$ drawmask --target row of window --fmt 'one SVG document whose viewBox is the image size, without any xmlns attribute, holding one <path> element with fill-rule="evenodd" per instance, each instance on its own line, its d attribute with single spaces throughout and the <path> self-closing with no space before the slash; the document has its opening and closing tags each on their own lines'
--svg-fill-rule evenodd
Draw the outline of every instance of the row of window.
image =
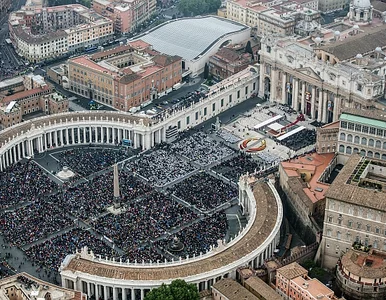
<svg viewBox="0 0 386 300">
<path fill-rule="evenodd" d="M 373 147 L 381 149 L 381 148 L 386 149 L 386 141 L 382 143 L 382 142 L 383 141 L 371 139 L 373 138 L 368 139 L 365 137 L 360 138 L 359 136 L 354 136 L 350 134 L 346 134 L 342 132 L 339 137 L 340 141 L 346 141 L 352 143 L 364 145 L 366 146 Z"/>
<path fill-rule="evenodd" d="M 341 128 L 363 133 L 375 135 L 382 137 L 386 137 L 386 130 L 384 130 L 377 128 L 365 125 L 351 123 L 351 122 L 342 121 L 341 120 L 340 125 Z"/>
<path fill-rule="evenodd" d="M 345 147 L 344 145 L 339 145 L 339 152 L 341 153 L 345 153 L 350 155 L 354 153 L 358 153 L 362 156 L 366 156 L 370 158 L 374 158 L 379 159 L 386 160 L 386 154 L 382 154 L 382 156 L 379 152 L 367 151 L 363 149 L 359 150 L 358 148 L 353 148 L 350 146 Z"/>
<path fill-rule="evenodd" d="M 346 224 L 348 228 L 353 228 L 359 230 L 365 230 L 368 232 L 373 232 L 377 234 L 379 234 L 381 233 L 381 228 L 377 226 L 374 227 L 374 230 L 372 230 L 372 226 L 370 224 L 366 224 L 365 226 L 360 222 L 355 222 L 351 219 L 349 219 Z M 337 218 L 337 224 L 340 225 L 344 225 L 343 218 L 341 215 Z M 329 223 L 333 223 L 333 217 L 328 215 L 327 220 Z M 382 231 L 385 236 L 386 236 L 386 229 L 383 229 Z"/>
</svg>

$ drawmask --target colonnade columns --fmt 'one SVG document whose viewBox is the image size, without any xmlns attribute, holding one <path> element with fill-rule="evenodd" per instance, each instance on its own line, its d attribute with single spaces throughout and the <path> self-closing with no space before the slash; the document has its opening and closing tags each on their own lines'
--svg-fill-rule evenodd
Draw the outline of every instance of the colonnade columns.
<svg viewBox="0 0 386 300">
<path fill-rule="evenodd" d="M 117 300 L 117 288 L 113 286 L 112 288 L 113 290 L 113 300 Z"/>
<path fill-rule="evenodd" d="M 336 95 L 334 103 L 334 111 L 333 120 L 332 120 L 333 122 L 338 121 L 339 114 L 341 102 L 341 97 L 340 99 L 339 95 Z"/>
<path fill-rule="evenodd" d="M 312 92 L 311 97 L 311 118 L 314 119 L 315 119 L 315 111 L 316 95 L 316 88 L 314 85 L 312 88 L 311 94 Z"/>
<path fill-rule="evenodd" d="M 319 122 L 323 122 L 323 117 L 325 109 L 324 100 L 324 90 L 320 90 L 319 92 L 318 105 L 318 112 L 317 121 Z"/>
<path fill-rule="evenodd" d="M 277 68 L 273 68 L 275 67 L 271 68 L 271 81 L 270 96 L 270 100 L 275 102 L 279 102 L 277 98 L 277 91 L 278 75 L 277 77 L 278 72 Z"/>
<path fill-rule="evenodd" d="M 131 300 L 134 300 L 135 298 L 135 291 L 133 287 L 131 290 Z"/>
<path fill-rule="evenodd" d="M 305 108 L 305 99 L 306 87 L 306 83 L 304 82 L 302 82 L 302 88 L 301 103 L 301 111 L 304 115 L 306 111 Z"/>
<path fill-rule="evenodd" d="M 282 75 L 282 99 L 281 103 L 284 104 L 288 103 L 287 102 L 286 95 L 287 97 L 286 86 L 286 80 L 287 74 L 283 72 Z"/>
<path fill-rule="evenodd" d="M 292 100 L 292 108 L 296 111 L 298 111 L 299 107 L 298 103 L 299 87 L 299 79 L 294 79 L 293 87 Z"/>
<path fill-rule="evenodd" d="M 69 129 L 67 128 L 65 129 L 66 139 L 66 143 L 68 146 L 69 142 Z"/>
<path fill-rule="evenodd" d="M 143 300 L 145 296 L 144 293 L 144 289 L 141 288 L 140 291 L 141 296 L 141 300 Z"/>
<path fill-rule="evenodd" d="M 264 92 L 265 88 L 264 84 L 265 72 L 265 63 L 261 63 L 260 66 L 259 86 L 259 90 L 258 97 L 263 98 L 264 98 Z"/>
<path fill-rule="evenodd" d="M 99 291 L 99 287 L 98 284 L 94 283 L 94 289 L 95 299 L 98 300 L 99 300 L 99 293 L 100 295 Z"/>
</svg>

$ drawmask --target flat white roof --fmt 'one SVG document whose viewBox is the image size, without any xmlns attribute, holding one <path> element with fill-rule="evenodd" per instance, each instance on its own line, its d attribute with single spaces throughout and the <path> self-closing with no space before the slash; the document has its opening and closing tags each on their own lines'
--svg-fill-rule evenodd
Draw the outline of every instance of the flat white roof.
<svg viewBox="0 0 386 300">
<path fill-rule="evenodd" d="M 0 89 L 3 88 L 8 87 L 8 86 L 23 82 L 23 77 L 21 76 L 17 76 L 19 77 L 16 77 L 2 81 L 0 83 Z"/>
<path fill-rule="evenodd" d="M 297 128 L 279 137 L 278 140 L 281 141 L 305 129 L 305 127 L 303 126 L 301 126 Z"/>
<path fill-rule="evenodd" d="M 284 126 L 276 122 L 275 123 L 268 125 L 268 129 L 269 128 L 276 131 L 280 131 L 280 128 L 281 130 Z"/>
<path fill-rule="evenodd" d="M 5 111 L 7 113 L 11 112 L 11 111 L 15 105 L 16 103 L 16 101 L 11 101 L 6 108 Z"/>
<path fill-rule="evenodd" d="M 205 51 L 212 44 L 223 35 L 236 32 L 248 28 L 247 26 L 232 21 L 210 16 L 212 17 L 188 18 L 170 21 L 150 32 L 135 39 L 136 40 L 140 39 L 152 45 L 154 49 L 163 53 L 170 55 L 177 55 L 186 60 L 191 60 L 193 59 Z"/>
<path fill-rule="evenodd" d="M 254 130 L 255 128 L 256 130 L 262 128 L 271 124 L 283 118 L 283 116 L 281 115 L 277 115 L 273 117 L 258 124 L 254 126 Z"/>
</svg>

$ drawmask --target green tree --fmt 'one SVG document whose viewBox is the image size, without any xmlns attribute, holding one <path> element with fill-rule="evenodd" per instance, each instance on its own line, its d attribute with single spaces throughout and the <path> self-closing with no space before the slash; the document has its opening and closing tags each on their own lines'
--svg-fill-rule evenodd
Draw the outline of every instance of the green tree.
<svg viewBox="0 0 386 300">
<path fill-rule="evenodd" d="M 204 14 L 216 11 L 221 5 L 221 0 L 182 0 L 178 3 L 177 7 L 180 12 L 185 16 L 192 16 Z"/>
<path fill-rule="evenodd" d="M 145 296 L 145 300 L 199 300 L 199 293 L 195 284 L 188 284 L 182 280 L 175 280 L 169 285 L 161 284 L 163 285 L 158 288 L 152 290 Z"/>
<path fill-rule="evenodd" d="M 251 46 L 251 42 L 249 41 L 248 41 L 245 48 L 245 53 L 253 54 L 253 51 Z"/>
<path fill-rule="evenodd" d="M 206 62 L 204 68 L 204 75 L 203 73 L 204 79 L 208 79 L 209 75 L 209 66 Z"/>
</svg>

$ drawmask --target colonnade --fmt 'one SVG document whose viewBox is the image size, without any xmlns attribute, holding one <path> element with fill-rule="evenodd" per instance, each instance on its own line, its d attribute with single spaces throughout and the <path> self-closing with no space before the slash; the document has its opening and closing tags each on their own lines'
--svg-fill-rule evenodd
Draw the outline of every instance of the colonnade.
<svg viewBox="0 0 386 300">
<path fill-rule="evenodd" d="M 12 146 L 0 153 L 0 171 L 4 170 L 9 166 L 19 161 L 24 158 L 32 157 L 36 154 L 58 147 L 78 145 L 87 145 L 91 144 L 96 145 L 116 145 L 120 143 L 125 139 L 129 140 L 133 148 L 149 149 L 156 144 L 166 140 L 166 132 L 164 127 L 152 130 L 142 131 L 131 128 L 125 128 L 122 126 L 108 126 L 103 124 L 97 125 L 74 124 L 69 126 L 56 128 L 52 127 L 43 130 L 39 129 L 32 130 L 30 135 L 18 138 L 18 141 L 15 141 Z"/>
<path fill-rule="evenodd" d="M 80 291 L 92 298 L 106 300 L 143 300 L 145 296 L 152 288 L 157 287 L 153 285 L 143 286 L 140 283 L 132 282 L 132 285 L 124 280 L 120 281 L 120 283 L 113 284 L 112 282 L 108 283 L 99 281 L 98 279 L 94 280 L 88 279 L 71 279 L 62 275 L 62 285 L 63 287 Z M 256 257 L 245 264 L 255 269 L 263 265 L 264 261 L 272 256 L 277 244 L 279 241 L 279 235 L 268 245 L 268 247 Z M 212 278 L 207 278 L 197 282 L 188 282 L 195 284 L 199 291 L 210 289 L 215 283 L 224 278 L 236 278 L 236 268 L 232 270 L 217 276 L 217 275 Z M 157 286 L 161 285 L 161 281 Z"/>
</svg>

